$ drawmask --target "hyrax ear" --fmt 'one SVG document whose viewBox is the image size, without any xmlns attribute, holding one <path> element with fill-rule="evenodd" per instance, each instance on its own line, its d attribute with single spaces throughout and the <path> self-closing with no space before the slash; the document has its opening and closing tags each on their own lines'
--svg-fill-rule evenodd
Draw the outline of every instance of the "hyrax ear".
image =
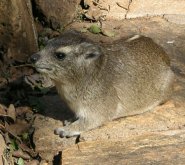
<svg viewBox="0 0 185 165">
<path fill-rule="evenodd" d="M 84 59 L 87 60 L 94 60 L 101 56 L 102 53 L 100 47 L 99 47 L 96 45 L 89 43 L 83 43 L 84 51 Z"/>
<path fill-rule="evenodd" d="M 87 52 L 85 55 L 85 59 L 89 60 L 92 59 L 97 59 L 101 54 L 101 52 L 99 51 L 93 51 L 91 52 Z"/>
</svg>

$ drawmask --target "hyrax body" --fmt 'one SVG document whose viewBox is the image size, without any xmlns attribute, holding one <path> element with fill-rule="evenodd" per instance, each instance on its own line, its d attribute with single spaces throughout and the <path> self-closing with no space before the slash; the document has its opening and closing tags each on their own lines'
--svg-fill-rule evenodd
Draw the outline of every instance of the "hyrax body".
<svg viewBox="0 0 185 165">
<path fill-rule="evenodd" d="M 102 45 L 99 43 L 95 43 L 81 34 L 73 31 L 69 31 L 64 33 L 61 37 L 51 40 L 43 50 L 31 56 L 31 60 L 35 63 L 35 66 L 38 71 L 47 75 L 53 80 L 60 95 L 66 102 L 74 113 L 76 114 L 77 120 L 69 125 L 56 129 L 56 133 L 62 137 L 66 136 L 68 137 L 81 134 L 79 133 L 99 126 L 106 122 L 120 117 L 142 113 L 151 109 L 165 100 L 169 94 L 171 83 L 174 75 L 170 69 L 170 63 L 168 57 L 161 47 L 156 44 L 149 38 L 141 36 L 125 40 L 120 40 L 110 44 Z"/>
</svg>

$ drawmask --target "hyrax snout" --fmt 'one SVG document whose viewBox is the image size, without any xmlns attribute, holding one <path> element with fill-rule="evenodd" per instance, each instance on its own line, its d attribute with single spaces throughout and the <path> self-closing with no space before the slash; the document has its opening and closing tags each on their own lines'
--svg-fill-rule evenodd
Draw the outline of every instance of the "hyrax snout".
<svg viewBox="0 0 185 165">
<path fill-rule="evenodd" d="M 47 75 L 53 80 L 60 95 L 66 102 L 74 113 L 76 114 L 76 121 L 71 124 L 55 130 L 56 134 L 58 134 L 62 137 L 66 136 L 67 137 L 78 135 L 82 132 L 99 126 L 106 122 L 120 117 L 142 113 L 151 109 L 167 99 L 171 90 L 171 86 L 173 78 L 173 74 L 170 68 L 170 62 L 168 57 L 161 47 L 156 44 L 149 38 L 141 36 L 134 37 L 126 40 L 122 39 L 109 44 L 104 44 L 96 43 L 79 33 L 72 31 L 68 31 L 61 36 L 49 42 L 45 48 L 31 57 L 31 60 L 39 72 Z"/>
</svg>

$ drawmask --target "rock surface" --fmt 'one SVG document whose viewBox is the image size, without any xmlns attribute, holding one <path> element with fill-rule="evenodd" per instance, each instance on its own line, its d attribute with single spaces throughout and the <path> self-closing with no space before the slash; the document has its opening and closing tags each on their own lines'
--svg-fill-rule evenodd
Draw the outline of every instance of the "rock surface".
<svg viewBox="0 0 185 165">
<path fill-rule="evenodd" d="M 84 0 L 85 4 L 89 5 L 89 9 L 85 9 L 85 14 L 88 18 L 98 20 L 107 20 L 105 21 L 112 20 L 117 20 L 119 21 L 124 19 L 128 19 L 142 17 L 164 16 L 170 21 L 174 23 L 181 24 L 185 24 L 185 10 L 184 12 L 185 5 L 184 1 L 172 0 L 162 0 L 164 1 L 156 0 L 151 1 L 139 0 L 131 0 L 133 1 L 127 0 L 119 0 L 115 1 L 109 0 L 102 0 L 96 3 L 93 1 L 88 0 Z"/>
<path fill-rule="evenodd" d="M 112 140 L 104 141 L 95 141 L 83 142 L 73 146 L 70 148 L 63 151 L 63 155 L 62 164 L 65 165 L 85 165 L 83 164 L 90 165 L 101 164 L 112 165 L 116 165 L 120 164 L 124 165 L 131 165 L 135 164 L 140 165 L 158 164 L 165 165 L 183 165 L 185 161 L 185 143 L 184 141 L 185 137 L 185 133 L 172 136 L 164 135 L 147 135 L 137 136 L 126 141 L 110 141 Z"/>
<path fill-rule="evenodd" d="M 165 14 L 164 17 L 166 19 L 170 22 L 178 24 L 180 24 L 184 25 L 185 23 L 185 15 L 175 14 Z"/>
<path fill-rule="evenodd" d="M 104 18 L 104 16 L 106 20 L 110 20 L 114 19 L 119 20 L 125 19 L 125 17 L 128 11 L 129 5 L 129 0 L 119 0 L 115 1 L 109 0 L 102 0 L 97 3 L 93 3 L 93 1 L 85 0 L 85 4 L 88 4 L 90 6 L 85 15 L 92 19 L 98 20 L 99 18 L 97 17 L 101 17 Z"/>
<path fill-rule="evenodd" d="M 47 105 L 43 115 L 37 115 L 34 122 L 34 126 L 35 130 L 34 134 L 33 139 L 35 146 L 35 150 L 39 153 L 42 158 L 48 162 L 49 162 L 53 161 L 53 157 L 56 155 L 65 148 L 74 144 L 75 144 L 76 138 L 72 138 L 68 139 L 64 138 L 63 139 L 58 136 L 54 134 L 54 129 L 58 127 L 62 127 L 64 119 L 69 118 L 67 117 L 71 114 L 68 114 L 65 112 L 67 107 L 62 102 L 59 97 L 55 95 L 56 96 L 45 96 L 40 99 L 45 105 Z"/>
<path fill-rule="evenodd" d="M 34 0 L 34 4 L 37 11 L 42 16 L 41 20 L 42 19 L 54 29 L 59 29 L 65 26 L 73 20 L 75 16 L 77 10 L 77 6 L 80 2 L 80 0 L 51 0 L 44 0 L 46 1 L 40 0 Z"/>
<path fill-rule="evenodd" d="M 177 0 L 162 0 L 164 1 L 158 0 L 147 1 L 143 0 L 133 0 L 130 5 L 128 15 L 127 13 L 127 18 L 134 18 L 148 16 L 154 16 L 168 14 L 176 14 L 185 15 L 185 9 L 184 11 L 185 5 L 184 0 L 181 1 Z"/>
<path fill-rule="evenodd" d="M 3 45 L 4 49 L 7 49 L 7 54 L 8 58 L 19 61 L 25 61 L 28 57 L 31 54 L 37 50 L 37 36 L 34 23 L 33 20 L 31 4 L 30 0 L 22 1 L 10 0 L 4 1 L 4 0 L 0 2 L 0 14 L 1 12 L 0 19 L 0 39 L 1 37 L 0 45 Z"/>
<path fill-rule="evenodd" d="M 51 161 L 53 161 L 54 156 L 59 154 L 59 152 L 63 150 L 65 148 L 74 144 L 75 144 L 76 139 L 75 137 L 70 139 L 70 140 L 65 138 L 63 139 L 58 136 L 54 134 L 54 129 L 58 127 L 62 127 L 62 122 L 60 121 L 55 120 L 51 118 L 39 115 L 38 115 L 35 120 L 34 124 L 35 126 L 34 141 L 35 147 L 36 145 L 36 150 L 42 158 L 43 159 L 51 163 Z"/>
<path fill-rule="evenodd" d="M 0 164 L 3 165 L 4 164 L 4 160 L 3 162 L 4 158 L 3 160 L 4 151 L 6 148 L 5 140 L 4 139 L 2 135 L 0 133 L 0 145 L 1 143 L 0 152 Z"/>
</svg>

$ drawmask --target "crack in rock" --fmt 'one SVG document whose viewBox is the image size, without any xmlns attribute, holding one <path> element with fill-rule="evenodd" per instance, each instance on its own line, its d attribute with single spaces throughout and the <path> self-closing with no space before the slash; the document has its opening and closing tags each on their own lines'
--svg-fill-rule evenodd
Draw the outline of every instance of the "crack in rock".
<svg viewBox="0 0 185 165">
<path fill-rule="evenodd" d="M 129 0 L 129 2 L 125 16 L 125 19 L 127 19 L 127 15 L 130 9 L 130 6 L 133 1 L 134 0 Z"/>
</svg>

